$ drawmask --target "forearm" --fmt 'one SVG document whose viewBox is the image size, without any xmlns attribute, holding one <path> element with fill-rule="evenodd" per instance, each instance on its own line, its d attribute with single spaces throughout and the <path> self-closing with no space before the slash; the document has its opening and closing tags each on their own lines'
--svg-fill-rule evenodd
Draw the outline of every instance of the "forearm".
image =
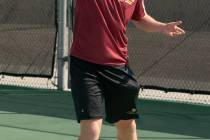
<svg viewBox="0 0 210 140">
<path fill-rule="evenodd" d="M 141 20 L 137 21 L 133 21 L 136 27 L 143 30 L 147 32 L 162 32 L 162 30 L 166 24 L 158 21 L 153 18 L 150 16 L 146 14 Z"/>
</svg>

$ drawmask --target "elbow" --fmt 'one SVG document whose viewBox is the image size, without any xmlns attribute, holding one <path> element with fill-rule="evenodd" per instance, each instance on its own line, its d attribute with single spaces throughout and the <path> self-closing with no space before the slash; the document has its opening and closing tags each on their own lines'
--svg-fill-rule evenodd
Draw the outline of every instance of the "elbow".
<svg viewBox="0 0 210 140">
<path fill-rule="evenodd" d="M 137 21 L 133 21 L 133 23 L 137 29 L 141 29 L 142 30 L 143 29 L 144 30 L 142 26 L 141 20 Z"/>
</svg>

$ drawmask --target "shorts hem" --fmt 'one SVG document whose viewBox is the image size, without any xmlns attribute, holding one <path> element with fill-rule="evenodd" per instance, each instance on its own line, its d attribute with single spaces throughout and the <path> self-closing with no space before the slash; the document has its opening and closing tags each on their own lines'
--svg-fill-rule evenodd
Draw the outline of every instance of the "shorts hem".
<svg viewBox="0 0 210 140">
<path fill-rule="evenodd" d="M 133 116 L 121 117 L 113 119 L 107 119 L 105 120 L 109 123 L 117 123 L 118 121 L 125 120 L 129 120 L 134 119 L 135 120 L 139 119 L 139 115 L 135 115 Z"/>
<path fill-rule="evenodd" d="M 100 119 L 104 119 L 104 116 L 97 116 L 93 117 L 85 117 L 77 119 L 78 124 L 79 123 L 84 120 L 89 120 Z"/>
</svg>

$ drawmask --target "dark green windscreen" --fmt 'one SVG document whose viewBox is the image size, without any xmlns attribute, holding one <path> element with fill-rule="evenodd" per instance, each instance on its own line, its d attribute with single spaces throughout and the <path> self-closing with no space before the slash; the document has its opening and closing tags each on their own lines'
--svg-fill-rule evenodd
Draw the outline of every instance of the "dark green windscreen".
<svg viewBox="0 0 210 140">
<path fill-rule="evenodd" d="M 149 88 L 161 89 L 170 91 L 171 90 L 175 91 L 190 92 L 196 93 L 197 92 L 210 94 L 210 22 L 210 7 L 209 9 L 210 1 L 208 0 L 145 0 L 145 6 L 147 11 L 151 16 L 160 21 L 167 22 L 179 20 L 183 21 L 181 27 L 185 29 L 187 33 L 183 36 L 174 38 L 167 37 L 161 34 L 157 33 L 146 33 L 142 31 L 137 31 L 135 27 L 131 24 L 128 28 L 127 32 L 129 39 L 129 54 L 131 66 L 136 74 L 140 83 L 141 83 L 142 87 Z"/>
<path fill-rule="evenodd" d="M 30 76 L 51 77 L 53 72 L 52 70 L 53 68 L 55 47 L 56 41 L 56 0 L 0 0 L 0 63 L 0 74 L 5 74 L 25 76 Z"/>
</svg>

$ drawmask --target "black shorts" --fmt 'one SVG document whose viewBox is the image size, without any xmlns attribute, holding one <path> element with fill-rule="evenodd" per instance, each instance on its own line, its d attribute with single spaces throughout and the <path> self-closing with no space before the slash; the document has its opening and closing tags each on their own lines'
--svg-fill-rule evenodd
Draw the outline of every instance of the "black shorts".
<svg viewBox="0 0 210 140">
<path fill-rule="evenodd" d="M 118 121 L 121 120 L 138 119 L 138 112 L 136 106 L 136 102 L 138 95 L 140 87 L 133 73 L 127 65 L 119 67 L 114 67 L 99 65 L 84 61 L 72 56 L 71 55 L 70 62 L 70 73 L 71 79 L 70 81 L 73 98 L 75 106 L 76 114 L 78 122 L 82 120 L 86 120 L 100 118 L 104 118 L 105 116 L 107 122 L 114 123 Z"/>
</svg>

